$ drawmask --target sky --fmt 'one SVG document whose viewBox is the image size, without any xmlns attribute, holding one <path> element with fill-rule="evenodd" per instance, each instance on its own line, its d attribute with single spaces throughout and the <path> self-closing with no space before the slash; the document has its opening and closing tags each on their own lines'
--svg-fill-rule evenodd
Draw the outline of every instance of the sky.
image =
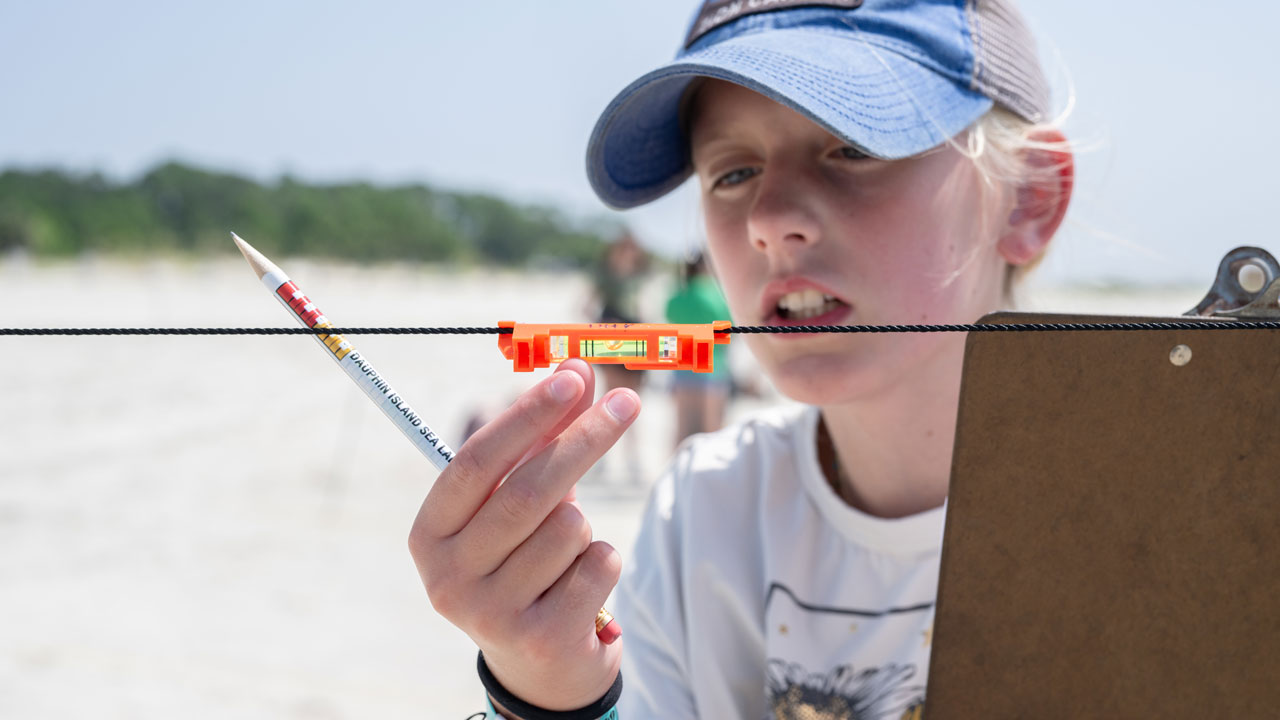
<svg viewBox="0 0 1280 720">
<path fill-rule="evenodd" d="M 0 168 L 55 167 L 131 180 L 160 161 L 175 159 L 271 182 L 285 173 L 306 181 L 424 182 L 441 188 L 492 191 L 517 201 L 557 205 L 576 216 L 611 215 L 593 196 L 583 172 L 585 143 L 598 114 L 623 86 L 672 57 L 696 3 L 686 0 L 399 1 L 226 0 L 217 4 L 122 0 L 114 3 L 62 2 L 0 3 Z M 1075 97 L 1065 131 L 1079 143 L 1077 189 L 1067 224 L 1040 273 L 1045 281 L 1067 283 L 1210 284 L 1221 256 L 1237 245 L 1280 246 L 1271 241 L 1273 170 L 1280 158 L 1272 122 L 1280 113 L 1277 4 L 1231 0 L 1208 4 L 1177 0 L 1025 0 L 1020 4 L 1036 34 L 1059 108 Z M 689 185 L 660 202 L 618 215 L 650 248 L 674 256 L 702 242 L 696 197 Z"/>
</svg>

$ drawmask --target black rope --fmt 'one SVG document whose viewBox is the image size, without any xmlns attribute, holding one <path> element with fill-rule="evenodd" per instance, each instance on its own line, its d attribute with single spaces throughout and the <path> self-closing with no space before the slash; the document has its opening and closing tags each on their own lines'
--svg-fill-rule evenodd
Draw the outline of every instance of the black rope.
<svg viewBox="0 0 1280 720">
<path fill-rule="evenodd" d="M 1206 319 L 1198 321 L 1091 322 L 1071 323 L 1006 323 L 972 324 L 898 325 L 736 326 L 729 327 L 724 332 L 753 334 L 774 333 L 922 333 L 945 332 L 1049 332 L 1072 331 L 1135 331 L 1182 330 L 1280 329 L 1280 321 L 1258 320 L 1232 320 Z"/>
<path fill-rule="evenodd" d="M 434 334 L 461 334 L 466 335 L 489 334 L 511 334 L 511 328 L 485 327 L 352 327 L 348 328 L 264 327 L 210 327 L 206 328 L 0 328 L 0 336 L 11 335 L 47 335 L 70 336 L 106 335 L 289 335 L 374 334 L 409 335 Z"/>
<path fill-rule="evenodd" d="M 1264 320 L 1203 319 L 1199 320 L 1173 321 L 1048 323 L 885 325 L 795 325 L 731 326 L 722 331 L 727 334 L 815 333 L 925 333 L 948 332 L 1039 332 L 1204 330 L 1280 329 L 1280 321 Z M 512 328 L 486 327 L 340 327 L 318 328 L 292 327 L 232 327 L 224 328 L 210 327 L 206 328 L 0 328 L 0 336 L 183 335 L 354 335 L 360 334 L 423 335 L 431 334 L 480 335 L 511 334 Z"/>
</svg>

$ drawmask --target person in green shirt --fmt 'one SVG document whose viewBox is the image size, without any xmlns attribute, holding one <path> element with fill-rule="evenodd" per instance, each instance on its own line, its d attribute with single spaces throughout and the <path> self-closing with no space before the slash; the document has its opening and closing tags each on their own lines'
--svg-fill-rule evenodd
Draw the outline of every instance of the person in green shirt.
<svg viewBox="0 0 1280 720">
<path fill-rule="evenodd" d="M 707 373 L 679 370 L 673 373 L 672 385 L 676 411 L 676 446 L 691 434 L 716 430 L 722 427 L 732 382 L 728 362 L 728 345 L 715 345 L 713 352 L 713 372 Z M 666 320 L 672 323 L 703 323 L 730 319 L 729 310 L 717 284 L 708 271 L 705 256 L 698 252 L 686 261 L 682 282 L 668 301 L 666 307 Z"/>
</svg>

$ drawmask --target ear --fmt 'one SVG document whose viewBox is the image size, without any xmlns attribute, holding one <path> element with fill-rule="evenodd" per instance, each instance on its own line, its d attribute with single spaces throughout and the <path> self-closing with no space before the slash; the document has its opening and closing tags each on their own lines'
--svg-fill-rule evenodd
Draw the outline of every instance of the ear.
<svg viewBox="0 0 1280 720">
<path fill-rule="evenodd" d="M 1066 149 L 1066 137 L 1055 129 L 1043 129 L 1032 134 L 1031 140 L 1039 144 L 1063 147 L 1060 151 L 1036 147 L 1023 151 L 1027 168 L 1026 179 L 1016 190 L 1016 201 L 998 245 L 999 252 L 1010 265 L 1017 266 L 1027 264 L 1041 255 L 1063 220 L 1072 194 L 1074 179 L 1074 162 L 1072 154 Z"/>
</svg>

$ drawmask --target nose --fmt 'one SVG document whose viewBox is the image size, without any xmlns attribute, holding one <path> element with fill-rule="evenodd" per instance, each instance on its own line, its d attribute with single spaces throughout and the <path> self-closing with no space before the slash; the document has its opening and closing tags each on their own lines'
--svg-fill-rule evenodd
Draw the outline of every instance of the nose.
<svg viewBox="0 0 1280 720">
<path fill-rule="evenodd" d="M 755 194 L 747 221 L 747 228 L 752 246 L 763 253 L 792 253 L 806 248 L 821 241 L 821 227 L 815 207 L 817 196 L 799 173 L 786 172 L 780 167 L 774 167 L 772 173 L 767 170 L 759 176 Z"/>
</svg>

